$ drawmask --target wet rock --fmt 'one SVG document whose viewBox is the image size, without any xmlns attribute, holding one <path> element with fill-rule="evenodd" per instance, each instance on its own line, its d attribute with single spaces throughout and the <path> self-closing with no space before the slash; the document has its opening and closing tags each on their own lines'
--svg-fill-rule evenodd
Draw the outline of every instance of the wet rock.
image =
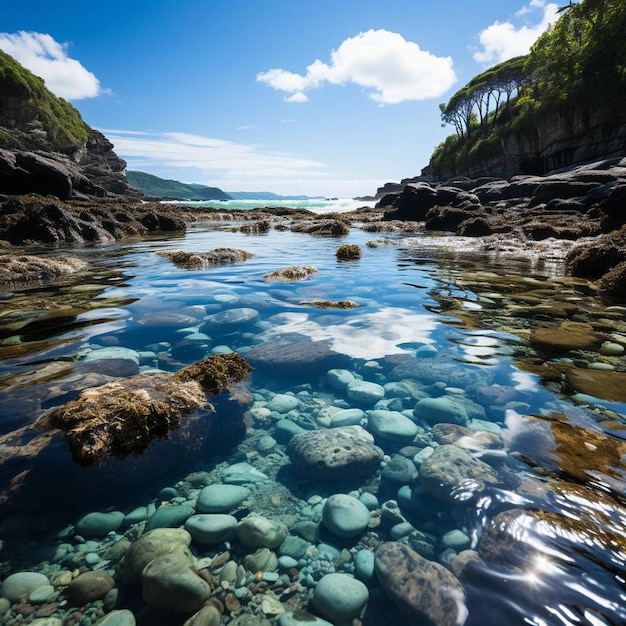
<svg viewBox="0 0 626 626">
<path fill-rule="evenodd" d="M 254 549 L 263 547 L 274 549 L 281 545 L 287 536 L 287 529 L 282 522 L 274 521 L 259 515 L 249 515 L 240 522 L 236 527 L 236 533 L 239 540 L 248 548 Z"/>
<path fill-rule="evenodd" d="M 117 572 L 120 580 L 125 584 L 136 585 L 140 583 L 141 572 L 150 561 L 157 557 L 179 548 L 187 548 L 191 543 L 192 537 L 186 530 L 178 529 L 156 529 L 144 534 L 132 544 L 119 567 Z"/>
<path fill-rule="evenodd" d="M 338 261 L 342 261 L 357 260 L 361 258 L 361 250 L 359 246 L 355 244 L 347 244 L 341 246 L 336 250 L 335 255 Z"/>
<path fill-rule="evenodd" d="M 611 269 L 620 263 L 626 260 L 626 250 L 621 249 L 613 243 L 608 241 L 599 241 L 589 245 L 576 246 L 566 254 L 566 270 L 574 276 L 590 278 L 594 279 L 599 278 Z"/>
<path fill-rule="evenodd" d="M 229 512 L 235 508 L 250 496 L 251 492 L 248 488 L 237 485 L 212 484 L 204 487 L 198 495 L 196 506 L 198 512 L 203 513 L 225 513 Z"/>
<path fill-rule="evenodd" d="M 419 478 L 422 486 L 429 494 L 439 499 L 454 502 L 454 489 L 467 480 L 496 484 L 498 480 L 495 470 L 487 464 L 471 456 L 463 450 L 453 445 L 446 444 L 437 447 L 432 454 L 420 466 Z"/>
<path fill-rule="evenodd" d="M 290 333 L 264 343 L 256 345 L 246 353 L 246 359 L 257 369 L 273 376 L 279 375 L 290 379 L 307 380 L 315 373 L 333 368 L 339 368 L 348 364 L 351 360 L 344 355 L 339 354 L 331 348 L 331 341 L 314 341 L 303 335 L 295 333 Z"/>
<path fill-rule="evenodd" d="M 387 202 L 393 201 L 393 210 L 386 212 L 384 218 L 386 220 L 402 220 L 423 221 L 428 210 L 435 206 L 438 201 L 436 190 L 430 185 L 426 183 L 414 183 L 406 185 L 400 194 L 396 196 L 390 196 L 384 199 L 386 203 L 379 202 L 379 206 L 388 206 Z"/>
<path fill-rule="evenodd" d="M 383 451 L 375 445 L 373 437 L 360 426 L 346 426 L 324 430 L 318 430 L 301 433 L 292 437 L 286 450 L 295 469 L 301 476 L 314 480 L 344 480 L 348 477 L 359 477 L 373 473 L 378 468 L 383 457 Z"/>
<path fill-rule="evenodd" d="M 287 282 L 307 279 L 309 278 L 318 271 L 315 267 L 309 266 L 292 266 L 269 273 L 264 276 L 264 279 L 270 281 Z"/>
<path fill-rule="evenodd" d="M 11 574 L 5 578 L 0 589 L 1 595 L 12 603 L 19 602 L 20 599 L 27 596 L 39 587 L 51 585 L 49 579 L 42 573 L 24 571 Z"/>
<path fill-rule="evenodd" d="M 567 368 L 565 372 L 568 383 L 578 392 L 586 394 L 595 397 L 616 402 L 626 402 L 626 373 L 615 371 L 605 371 L 594 369 Z"/>
<path fill-rule="evenodd" d="M 459 208 L 436 206 L 429 210 L 426 216 L 425 228 L 428 230 L 448 231 L 455 232 L 460 224 L 466 220 L 476 216 L 475 210 L 464 210 Z"/>
<path fill-rule="evenodd" d="M 376 383 L 360 380 L 355 380 L 347 385 L 345 389 L 347 397 L 360 404 L 369 406 L 373 405 L 384 397 L 385 391 L 383 387 Z"/>
<path fill-rule="evenodd" d="M 158 508 L 149 518 L 145 528 L 145 532 L 158 528 L 174 528 L 183 524 L 194 512 L 194 508 L 189 505 L 184 504 L 178 505 L 171 505 L 167 504 Z"/>
<path fill-rule="evenodd" d="M 467 450 L 474 450 L 499 449 L 503 447 L 503 441 L 497 434 L 486 431 L 478 431 L 459 425 L 444 423 L 440 423 L 433 426 L 431 433 L 436 441 L 443 444 L 452 444 Z"/>
<path fill-rule="evenodd" d="M 577 322 L 569 320 L 563 320 L 558 327 L 539 327 L 534 329 L 531 334 L 531 344 L 548 352 L 559 352 L 575 350 L 591 350 L 599 346 L 601 342 L 595 333 L 592 326 L 584 322 Z"/>
<path fill-rule="evenodd" d="M 221 514 L 198 514 L 190 516 L 185 522 L 185 530 L 189 532 L 194 541 L 201 544 L 214 544 L 219 543 L 227 539 L 234 531 L 237 524 L 237 519 L 231 515 Z"/>
<path fill-rule="evenodd" d="M 96 465 L 112 456 L 123 458 L 131 454 L 141 453 L 154 441 L 168 436 L 170 432 L 180 426 L 182 417 L 207 405 L 207 393 L 218 394 L 231 384 L 244 379 L 252 369 L 243 357 L 235 354 L 215 355 L 186 367 L 174 374 L 160 373 L 139 374 L 126 379 L 116 380 L 101 386 L 82 391 L 79 398 L 51 411 L 40 421 L 41 425 L 48 424 L 66 431 L 71 451 L 78 462 L 84 465 Z"/>
<path fill-rule="evenodd" d="M 201 609 L 185 622 L 183 626 L 220 626 L 221 620 L 221 615 L 217 608 L 211 605 L 207 605 Z"/>
<path fill-rule="evenodd" d="M 603 295 L 609 298 L 614 302 L 621 303 L 626 303 L 626 261 L 623 261 L 603 275 L 597 283 L 598 291 Z"/>
<path fill-rule="evenodd" d="M 468 614 L 463 587 L 455 576 L 438 563 L 425 559 L 409 547 L 401 543 L 389 542 L 380 545 L 376 552 L 375 563 L 377 577 L 383 589 L 390 599 L 403 610 L 409 619 L 439 626 L 463 626 Z"/>
<path fill-rule="evenodd" d="M 334 573 L 323 576 L 316 586 L 312 599 L 312 605 L 319 614 L 333 623 L 340 623 L 348 621 L 359 616 L 369 599 L 369 592 L 364 583 L 346 574 Z"/>
<path fill-rule="evenodd" d="M 67 592 L 71 600 L 77 605 L 82 606 L 90 602 L 104 598 L 109 591 L 114 588 L 115 582 L 113 578 L 109 573 L 102 570 L 85 572 L 73 579 L 67 588 Z"/>
<path fill-rule="evenodd" d="M 120 610 L 115 610 L 109 613 L 97 622 L 97 626 L 135 626 L 136 622 L 134 614 L 129 609 L 118 609 Z"/>
<path fill-rule="evenodd" d="M 462 400 L 453 396 L 441 396 L 434 398 L 425 398 L 417 402 L 414 408 L 413 414 L 417 417 L 422 418 L 433 425 L 442 422 L 461 424 L 465 424 L 468 418 L 468 415 Z"/>
<path fill-rule="evenodd" d="M 29 282 L 52 282 L 61 276 L 79 271 L 87 266 L 86 262 L 75 257 L 66 256 L 57 258 L 52 258 L 29 255 L 1 254 L 0 259 L 0 284 L 11 284 Z"/>
<path fill-rule="evenodd" d="M 118 511 L 111 512 L 92 512 L 85 515 L 78 520 L 76 524 L 76 529 L 77 533 L 85 537 L 94 537 L 98 538 L 105 537 L 109 532 L 118 530 L 124 521 L 124 514 Z"/>
<path fill-rule="evenodd" d="M 158 609 L 180 613 L 192 613 L 199 610 L 210 596 L 211 589 L 207 582 L 196 573 L 193 568 L 193 558 L 189 549 L 178 546 L 171 551 L 155 558 L 148 563 L 141 573 L 142 595 L 145 602 L 150 606 Z"/>
<path fill-rule="evenodd" d="M 346 494 L 333 494 L 326 501 L 322 513 L 322 520 L 327 529 L 336 536 L 344 538 L 350 538 L 355 537 L 362 533 L 367 527 L 371 519 L 369 511 L 365 505 L 355 498 Z"/>
<path fill-rule="evenodd" d="M 408 443 L 414 440 L 414 439 L 421 430 L 414 422 L 400 412 L 380 409 L 370 411 L 368 418 L 368 429 L 381 439 L 403 443 Z"/>
<path fill-rule="evenodd" d="M 201 269 L 209 267 L 240 263 L 250 259 L 253 255 L 247 251 L 230 248 L 217 248 L 208 252 L 188 252 L 180 250 L 178 251 L 159 251 L 157 254 L 170 260 L 179 267 L 190 269 Z"/>
</svg>

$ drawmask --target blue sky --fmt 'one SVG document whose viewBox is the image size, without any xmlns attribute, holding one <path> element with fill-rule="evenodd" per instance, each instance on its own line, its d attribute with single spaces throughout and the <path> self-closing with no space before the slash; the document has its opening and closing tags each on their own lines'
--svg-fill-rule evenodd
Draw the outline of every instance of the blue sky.
<svg viewBox="0 0 626 626">
<path fill-rule="evenodd" d="M 42 78 L 52 91 L 72 102 L 89 125 L 102 131 L 114 144 L 116 152 L 128 161 L 128 167 L 168 178 L 220 187 L 227 191 L 269 190 L 278 193 L 347 197 L 373 194 L 381 184 L 420 174 L 434 148 L 453 130 L 441 127 L 438 106 L 478 73 L 506 58 L 527 52 L 534 39 L 555 19 L 557 5 L 541 0 L 440 0 L 428 2 L 413 0 L 109 0 L 102 2 L 79 0 L 5 2 L 0 21 L 0 47 Z"/>
</svg>

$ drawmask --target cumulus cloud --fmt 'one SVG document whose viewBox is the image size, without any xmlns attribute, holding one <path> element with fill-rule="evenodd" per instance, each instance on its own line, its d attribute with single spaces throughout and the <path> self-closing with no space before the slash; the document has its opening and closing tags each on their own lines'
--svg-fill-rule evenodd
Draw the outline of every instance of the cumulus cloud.
<svg viewBox="0 0 626 626">
<path fill-rule="evenodd" d="M 441 96 L 456 82 L 452 59 L 448 57 L 439 57 L 421 49 L 416 43 L 407 41 L 399 34 L 384 30 L 369 30 L 342 42 L 338 49 L 331 52 L 331 61 L 328 65 L 317 59 L 306 68 L 306 73 L 300 74 L 276 68 L 258 74 L 256 80 L 286 93 L 285 101 L 294 102 L 307 102 L 305 91 L 321 87 L 324 83 L 339 84 L 353 83 L 368 89 L 370 98 L 381 104 L 396 104 L 404 101 L 429 99 Z"/>
<path fill-rule="evenodd" d="M 42 33 L 20 31 L 16 33 L 0 33 L 0 48 L 37 76 L 41 77 L 45 81 L 46 87 L 58 96 L 70 100 L 76 100 L 99 96 L 102 92 L 99 80 L 78 61 L 68 56 L 68 43 L 58 43 L 51 35 Z"/>
<path fill-rule="evenodd" d="M 531 46 L 544 31 L 558 19 L 558 5 L 553 3 L 546 4 L 543 0 L 531 0 L 530 4 L 523 7 L 515 15 L 518 20 L 523 17 L 527 19 L 541 11 L 540 22 L 529 22 L 515 24 L 511 21 L 505 22 L 495 22 L 481 31 L 479 38 L 482 49 L 474 53 L 473 57 L 478 62 L 486 65 L 502 62 L 513 57 L 526 54 L 530 51 Z"/>
</svg>

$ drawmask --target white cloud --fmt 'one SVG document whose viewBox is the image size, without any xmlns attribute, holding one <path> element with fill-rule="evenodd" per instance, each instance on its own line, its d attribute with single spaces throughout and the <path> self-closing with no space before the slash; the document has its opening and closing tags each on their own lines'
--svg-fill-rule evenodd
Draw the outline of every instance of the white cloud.
<svg viewBox="0 0 626 626">
<path fill-rule="evenodd" d="M 308 99 L 304 92 L 308 90 L 321 87 L 325 82 L 336 84 L 354 83 L 367 89 L 371 98 L 381 104 L 395 104 L 410 100 L 422 100 L 442 96 L 456 81 L 452 59 L 448 57 L 439 57 L 421 49 L 416 43 L 407 41 L 399 34 L 384 30 L 370 30 L 345 40 L 338 49 L 331 52 L 331 63 L 327 64 L 317 60 L 307 67 L 304 75 L 276 68 L 258 74 L 256 79 L 276 89 L 291 94 L 284 99 L 290 102 L 304 102 Z"/>
<path fill-rule="evenodd" d="M 300 178 L 310 176 L 317 176 L 327 166 L 323 163 L 268 150 L 261 145 L 240 143 L 179 132 L 151 133 L 140 131 L 114 130 L 100 129 L 114 145 L 116 153 L 128 161 L 129 169 L 138 169 L 145 168 L 195 171 L 204 178 L 221 179 L 244 176 L 251 179 L 266 180 L 278 177 L 296 176 Z"/>
<path fill-rule="evenodd" d="M 0 48 L 15 59 L 34 74 L 40 77 L 45 81 L 46 87 L 58 96 L 70 100 L 76 100 L 98 96 L 103 92 L 100 83 L 94 74 L 90 72 L 78 61 L 69 57 L 67 52 L 68 44 L 57 42 L 52 36 L 42 33 L 20 31 L 16 33 L 0 33 Z"/>
<path fill-rule="evenodd" d="M 558 5 L 553 3 L 546 4 L 543 0 L 531 0 L 530 4 L 523 7 L 516 13 L 516 17 L 529 16 L 539 10 L 543 12 L 539 22 L 532 24 L 528 23 L 516 25 L 512 22 L 495 22 L 481 31 L 479 38 L 482 49 L 472 55 L 476 61 L 487 65 L 502 62 L 513 57 L 526 54 L 530 51 L 531 46 L 544 31 L 558 19 Z"/>
</svg>

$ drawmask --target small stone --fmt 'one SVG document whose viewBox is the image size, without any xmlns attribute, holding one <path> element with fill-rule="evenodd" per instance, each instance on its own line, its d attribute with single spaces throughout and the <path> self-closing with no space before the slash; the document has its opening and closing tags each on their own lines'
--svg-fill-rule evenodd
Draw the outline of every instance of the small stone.
<svg viewBox="0 0 626 626">
<path fill-rule="evenodd" d="M 422 418 L 431 424 L 436 424 L 441 422 L 461 424 L 465 424 L 468 418 L 467 412 L 460 399 L 454 396 L 442 396 L 433 398 L 425 398 L 418 401 L 414 408 L 413 414 L 418 418 Z"/>
<path fill-rule="evenodd" d="M 335 389 L 343 391 L 347 386 L 356 380 L 354 376 L 350 371 L 343 369 L 330 369 L 326 375 L 326 379 L 329 385 Z"/>
<path fill-rule="evenodd" d="M 221 620 L 221 615 L 217 608 L 211 605 L 207 605 L 201 609 L 185 622 L 183 626 L 220 626 Z"/>
<path fill-rule="evenodd" d="M 360 404 L 371 406 L 375 404 L 385 396 L 385 391 L 383 387 L 376 383 L 366 381 L 356 380 L 346 386 L 346 393 L 349 399 Z"/>
<path fill-rule="evenodd" d="M 356 537 L 366 529 L 370 521 L 371 517 L 369 511 L 365 505 L 354 497 L 344 494 L 336 494 L 330 496 L 325 503 L 322 514 L 322 520 L 329 531 L 339 537 L 346 538 Z"/>
<path fill-rule="evenodd" d="M 382 439 L 399 442 L 411 442 L 417 435 L 421 429 L 411 420 L 400 412 L 384 410 L 374 410 L 369 413 L 368 422 L 368 427 L 374 434 Z"/>
<path fill-rule="evenodd" d="M 115 586 L 115 582 L 112 576 L 108 573 L 102 570 L 96 571 L 88 571 L 74 578 L 66 590 L 71 600 L 78 605 L 82 606 L 91 602 L 104 598 L 109 591 Z"/>
<path fill-rule="evenodd" d="M 287 394 L 276 394 L 267 405 L 267 407 L 270 411 L 274 411 L 281 414 L 284 414 L 298 407 L 300 401 L 295 396 Z"/>
<path fill-rule="evenodd" d="M 372 550 L 362 549 L 357 552 L 355 559 L 355 576 L 366 584 L 369 584 L 375 581 L 375 554 Z"/>
<path fill-rule="evenodd" d="M 363 582 L 346 574 L 333 573 L 323 576 L 316 586 L 312 598 L 312 605 L 320 615 L 334 623 L 348 621 L 359 616 L 369 599 L 369 591 Z"/>
<path fill-rule="evenodd" d="M 444 548 L 449 548 L 459 552 L 469 547 L 471 542 L 469 537 L 461 530 L 455 529 L 445 533 L 441 539 L 441 543 Z"/>
<path fill-rule="evenodd" d="M 268 476 L 258 470 L 248 463 L 243 462 L 232 465 L 226 468 L 223 473 L 223 482 L 232 485 L 241 485 L 249 483 L 253 483 L 264 482 L 268 480 Z"/>
<path fill-rule="evenodd" d="M 76 532 L 85 537 L 90 537 L 101 538 L 106 536 L 109 532 L 118 530 L 124 521 L 124 514 L 118 511 L 111 512 L 95 512 L 89 513 L 79 519 L 76 525 Z"/>
<path fill-rule="evenodd" d="M 341 410 L 332 415 L 330 422 L 330 427 L 338 427 L 354 425 L 359 425 L 362 420 L 364 419 L 365 415 L 364 411 L 358 408 L 354 408 L 348 409 Z"/>
<path fill-rule="evenodd" d="M 153 515 L 149 519 L 144 531 L 149 531 L 158 528 L 174 528 L 179 526 L 185 522 L 194 512 L 193 506 L 185 505 L 165 505 L 158 508 Z"/>
<path fill-rule="evenodd" d="M 54 595 L 55 591 L 54 587 L 51 585 L 42 585 L 36 589 L 31 592 L 28 597 L 28 602 L 32 604 L 43 604 L 51 600 Z"/>
<path fill-rule="evenodd" d="M 38 588 L 42 586 L 50 586 L 50 581 L 46 576 L 40 573 L 27 571 L 25 572 L 19 572 L 9 575 L 3 582 L 1 588 L 1 595 L 12 603 L 16 603 L 23 597 L 27 597 Z"/>
<path fill-rule="evenodd" d="M 203 513 L 227 513 L 239 506 L 251 493 L 250 489 L 242 486 L 229 484 L 212 484 L 203 488 L 198 495 L 196 506 L 198 512 Z"/>
<path fill-rule="evenodd" d="M 416 468 L 412 461 L 401 455 L 395 455 L 383 469 L 380 477 L 385 481 L 398 487 L 401 485 L 407 484 L 416 479 L 418 473 Z"/>
<path fill-rule="evenodd" d="M 255 549 L 261 547 L 265 547 L 274 549 L 281 545 L 287 536 L 287 529 L 282 522 L 274 521 L 258 515 L 249 515 L 239 522 L 236 527 L 236 533 L 238 538 L 246 547 Z"/>
<path fill-rule="evenodd" d="M 226 540 L 234 531 L 237 524 L 237 519 L 231 515 L 223 514 L 197 514 L 189 517 L 185 523 L 185 528 L 196 543 L 207 544 L 215 544 Z"/>
<path fill-rule="evenodd" d="M 600 353 L 607 356 L 619 356 L 623 355 L 625 351 L 625 347 L 618 343 L 607 341 L 602 343 L 600 349 Z"/>
</svg>

